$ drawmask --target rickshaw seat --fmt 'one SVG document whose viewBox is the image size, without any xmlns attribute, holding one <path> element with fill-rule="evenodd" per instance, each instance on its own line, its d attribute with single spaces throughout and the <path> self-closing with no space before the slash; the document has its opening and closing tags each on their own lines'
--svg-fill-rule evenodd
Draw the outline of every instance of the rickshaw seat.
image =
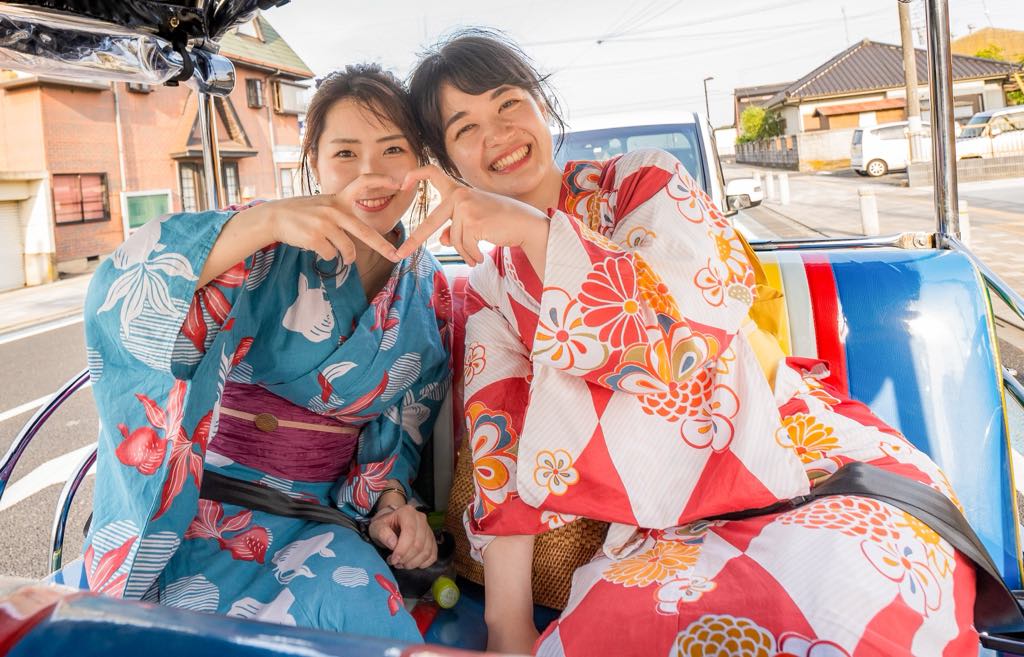
<svg viewBox="0 0 1024 657">
<path fill-rule="evenodd" d="M 972 263 L 956 251 L 870 248 L 768 252 L 761 255 L 769 280 L 784 293 L 786 310 L 783 322 L 784 347 L 790 355 L 817 358 L 829 362 L 833 383 L 867 405 L 939 464 L 949 477 L 970 521 L 1011 589 L 1022 588 L 1016 504 L 1004 410 L 1002 380 L 987 291 Z M 462 352 L 457 348 L 451 425 L 435 427 L 435 453 L 448 452 L 447 462 L 453 463 L 460 439 Z M 466 647 L 482 647 L 472 630 L 462 642 L 453 623 L 471 630 L 465 611 L 456 619 L 454 612 L 441 612 L 426 639 Z M 461 265 L 446 265 L 456 317 L 455 345 L 463 344 L 462 306 L 468 268 Z M 451 481 L 451 472 L 434 474 L 437 480 Z M 483 609 L 475 599 L 472 608 Z"/>
<path fill-rule="evenodd" d="M 869 249 L 782 251 L 761 254 L 767 276 L 785 294 L 784 346 L 789 354 L 826 360 L 832 372 L 832 382 L 866 404 L 944 468 L 972 524 L 1011 589 L 1021 588 L 1016 504 L 1003 403 L 1002 381 L 987 292 L 977 272 L 965 255 L 952 251 L 875 248 Z M 463 350 L 454 349 L 455 378 L 446 408 L 435 427 L 432 444 L 433 486 L 438 507 L 445 506 L 461 435 Z M 454 610 L 441 610 L 425 634 L 428 642 L 480 650 L 486 646 L 481 587 L 462 581 L 462 601 Z M 454 344 L 464 344 L 463 300 L 469 268 L 463 264 L 446 265 L 455 311 Z M 80 557 L 50 577 L 56 582 L 85 588 Z M 546 623 L 553 611 L 538 606 L 536 617 Z"/>
</svg>

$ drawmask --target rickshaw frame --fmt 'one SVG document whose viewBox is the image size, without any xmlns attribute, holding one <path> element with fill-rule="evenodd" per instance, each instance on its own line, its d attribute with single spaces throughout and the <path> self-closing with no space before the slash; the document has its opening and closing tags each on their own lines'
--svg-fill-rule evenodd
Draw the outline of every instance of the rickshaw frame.
<svg viewBox="0 0 1024 657">
<path fill-rule="evenodd" d="M 1024 321 L 1024 298 L 961 242 L 956 163 L 948 0 L 924 0 L 926 10 L 930 106 L 932 134 L 933 197 L 936 214 L 935 233 L 906 233 L 874 237 L 751 241 L 752 248 L 758 252 L 885 248 L 950 250 L 962 253 L 978 271 L 987 289 L 997 295 L 1020 319 Z M 197 50 L 195 65 L 204 81 L 197 84 L 199 103 L 198 115 L 202 140 L 207 207 L 222 207 L 223 197 L 216 123 L 214 119 L 214 97 L 228 94 L 234 86 L 234 69 L 228 60 Z M 85 368 L 52 395 L 22 428 L 0 463 L 0 498 L 19 459 L 33 438 L 61 404 L 89 383 L 89 372 Z M 51 548 L 47 566 L 51 572 L 61 569 L 65 528 L 74 496 L 96 461 L 95 444 L 63 486 L 54 515 L 51 531 Z M 982 633 L 980 637 L 982 646 L 1024 655 L 1024 640 L 1005 636 L 992 636 Z M 1004 389 L 1024 407 L 1024 384 L 1005 366 L 1001 372 Z"/>
</svg>

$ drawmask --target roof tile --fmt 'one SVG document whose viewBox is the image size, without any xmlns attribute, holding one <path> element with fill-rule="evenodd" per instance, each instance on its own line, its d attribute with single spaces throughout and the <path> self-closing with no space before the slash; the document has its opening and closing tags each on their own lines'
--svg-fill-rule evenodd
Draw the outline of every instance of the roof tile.
<svg viewBox="0 0 1024 657">
<path fill-rule="evenodd" d="M 782 90 L 765 103 L 766 107 L 776 106 L 786 101 L 844 95 L 904 86 L 903 55 L 901 46 L 871 41 L 866 39 L 845 50 Z M 962 55 L 952 55 L 953 80 L 1005 77 L 1021 70 L 1020 66 L 1004 62 Z M 916 49 L 916 57 L 919 82 L 926 85 L 928 79 L 928 64 L 926 50 Z"/>
</svg>

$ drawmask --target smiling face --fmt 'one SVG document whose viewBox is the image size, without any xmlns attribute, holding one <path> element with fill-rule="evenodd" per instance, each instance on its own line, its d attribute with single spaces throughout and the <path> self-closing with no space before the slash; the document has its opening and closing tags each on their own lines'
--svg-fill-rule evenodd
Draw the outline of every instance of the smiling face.
<svg viewBox="0 0 1024 657">
<path fill-rule="evenodd" d="M 418 160 L 407 138 L 396 125 L 377 116 L 354 99 L 348 98 L 337 102 L 325 113 L 323 130 L 317 143 L 313 171 L 323 193 L 331 194 L 340 192 L 361 174 L 379 174 L 392 177 L 399 185 L 409 172 L 418 166 Z M 356 216 L 382 234 L 391 231 L 412 202 L 417 190 L 413 188 L 405 191 L 386 189 L 370 190 L 357 200 L 353 209 Z"/>
<path fill-rule="evenodd" d="M 532 94 L 517 86 L 506 85 L 474 95 L 461 91 L 449 83 L 441 88 L 440 101 L 445 150 L 465 181 L 476 188 L 533 203 L 539 191 L 549 187 L 553 176 L 560 181 L 560 175 L 554 164 L 552 139 L 544 111 Z"/>
</svg>

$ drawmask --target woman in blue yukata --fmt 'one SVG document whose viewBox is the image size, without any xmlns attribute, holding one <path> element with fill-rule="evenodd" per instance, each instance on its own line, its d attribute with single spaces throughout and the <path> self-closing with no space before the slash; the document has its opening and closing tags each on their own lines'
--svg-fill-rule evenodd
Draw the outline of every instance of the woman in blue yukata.
<svg viewBox="0 0 1024 657">
<path fill-rule="evenodd" d="M 402 260 L 394 248 L 405 238 L 399 219 L 415 203 L 425 212 L 425 190 L 401 191 L 399 182 L 426 159 L 404 88 L 395 77 L 375 66 L 351 67 L 323 81 L 309 107 L 303 149 L 303 180 L 318 193 L 234 210 L 178 214 L 148 223 L 119 248 L 95 275 L 86 305 L 86 334 L 94 393 L 102 420 L 93 522 L 84 553 L 84 572 L 92 591 L 238 617 L 413 641 L 422 640 L 388 569 L 425 567 L 436 559 L 437 547 L 424 514 L 408 501 L 424 443 L 447 391 L 450 368 L 450 297 L 440 265 L 423 249 Z M 200 498 L 204 471 L 256 484 L 298 499 L 332 506 L 368 525 L 369 538 L 392 553 L 387 562 L 353 529 L 254 510 Z"/>
</svg>

